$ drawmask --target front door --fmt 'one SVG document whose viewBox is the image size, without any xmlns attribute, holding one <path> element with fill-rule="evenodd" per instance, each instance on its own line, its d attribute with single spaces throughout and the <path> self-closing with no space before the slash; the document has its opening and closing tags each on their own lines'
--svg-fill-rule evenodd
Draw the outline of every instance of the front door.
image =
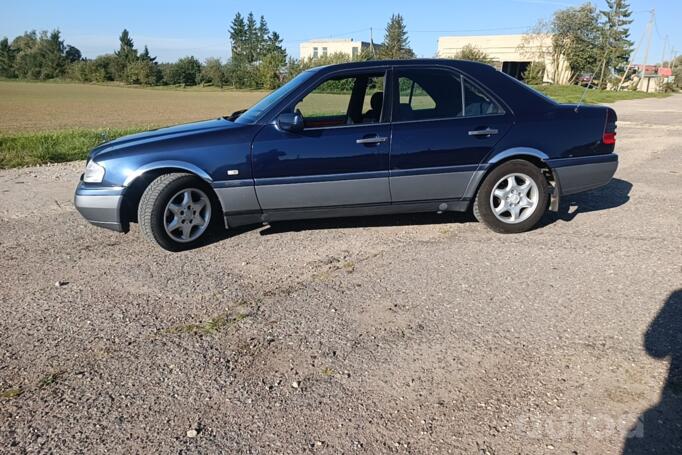
<svg viewBox="0 0 682 455">
<path fill-rule="evenodd" d="M 390 146 L 390 127 L 384 114 L 384 92 L 385 74 L 383 70 L 379 72 L 370 72 L 336 75 L 320 82 L 312 91 L 286 108 L 284 112 L 300 112 L 304 120 L 304 129 L 300 132 L 284 132 L 274 124 L 265 126 L 255 137 L 252 150 L 253 168 L 257 196 L 263 211 L 313 209 L 390 203 L 388 172 L 388 161 Z"/>
<path fill-rule="evenodd" d="M 393 128 L 390 161 L 390 183 L 393 202 L 450 200 L 462 198 L 479 164 L 512 125 L 512 118 L 492 97 L 466 78 L 450 70 L 442 68 L 407 68 L 395 70 Z"/>
</svg>

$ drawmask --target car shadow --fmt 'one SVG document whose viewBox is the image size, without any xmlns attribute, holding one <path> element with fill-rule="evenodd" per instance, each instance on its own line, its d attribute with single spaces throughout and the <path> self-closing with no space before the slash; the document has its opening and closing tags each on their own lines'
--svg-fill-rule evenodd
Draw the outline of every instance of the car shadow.
<svg viewBox="0 0 682 455">
<path fill-rule="evenodd" d="M 254 230 L 261 229 L 260 234 L 264 236 L 293 232 L 333 229 L 341 229 L 450 224 L 457 224 L 477 222 L 470 210 L 466 212 L 444 212 L 440 214 L 431 212 L 388 215 L 375 215 L 352 217 L 312 219 L 273 222 L 266 225 L 258 224 L 225 230 L 216 228 L 199 247 L 207 246 Z M 633 186 L 630 182 L 619 179 L 613 179 L 609 184 L 601 188 L 585 193 L 568 196 L 563 199 L 560 206 L 559 212 L 548 212 L 537 228 L 542 228 L 559 220 L 564 221 L 570 221 L 579 214 L 609 209 L 621 206 L 629 201 L 629 194 Z"/>
<path fill-rule="evenodd" d="M 270 235 L 288 232 L 297 232 L 311 230 L 342 229 L 407 226 L 449 224 L 475 222 L 476 220 L 470 212 L 444 212 L 440 214 L 431 212 L 420 213 L 387 215 L 376 215 L 352 217 L 315 219 L 303 220 L 274 222 L 261 231 L 260 235 Z"/>
<path fill-rule="evenodd" d="M 633 187 L 631 183 L 625 180 L 614 178 L 608 184 L 603 187 L 590 191 L 562 197 L 558 212 L 548 212 L 548 216 L 545 217 L 545 222 L 540 225 L 547 225 L 559 220 L 564 221 L 572 221 L 578 214 L 606 210 L 622 206 L 630 200 L 630 193 Z"/>
<path fill-rule="evenodd" d="M 660 396 L 660 401 L 641 415 L 635 425 L 628 434 L 625 440 L 622 454 L 625 455 L 682 453 L 682 289 L 678 289 L 670 295 L 663 307 L 647 329 L 643 341 L 644 347 L 648 355 L 655 359 L 670 359 L 670 365 L 667 379 Z"/>
</svg>

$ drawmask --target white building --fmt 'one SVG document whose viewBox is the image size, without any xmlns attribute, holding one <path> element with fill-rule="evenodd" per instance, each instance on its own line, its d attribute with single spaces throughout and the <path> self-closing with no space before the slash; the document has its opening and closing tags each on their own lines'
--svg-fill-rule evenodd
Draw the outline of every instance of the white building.
<svg viewBox="0 0 682 455">
<path fill-rule="evenodd" d="M 438 38 L 438 57 L 445 58 L 454 58 L 465 46 L 470 45 L 482 51 L 490 57 L 498 68 L 516 78 L 522 79 L 523 74 L 530 64 L 534 62 L 544 62 L 545 68 L 544 82 L 564 84 L 569 82 L 571 75 L 570 69 L 564 57 L 559 57 L 558 66 L 555 66 L 555 59 L 552 47 L 552 40 L 550 35 L 488 35 L 486 36 L 446 36 Z"/>
<path fill-rule="evenodd" d="M 341 53 L 349 56 L 352 58 L 358 58 L 364 49 L 370 49 L 370 43 L 362 41 L 356 41 L 350 39 L 324 39 L 312 40 L 300 43 L 300 59 L 316 58 L 337 53 Z"/>
</svg>

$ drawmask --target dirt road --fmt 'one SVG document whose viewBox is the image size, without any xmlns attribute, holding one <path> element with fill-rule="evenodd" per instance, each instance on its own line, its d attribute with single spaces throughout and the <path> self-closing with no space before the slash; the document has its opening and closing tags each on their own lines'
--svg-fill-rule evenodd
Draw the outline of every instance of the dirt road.
<svg viewBox="0 0 682 455">
<path fill-rule="evenodd" d="M 83 163 L 0 171 L 0 452 L 227 452 L 572 453 L 615 453 L 655 446 L 673 454 L 682 434 L 682 243 L 682 96 L 615 103 L 620 117 L 618 143 L 621 164 L 614 180 L 606 188 L 564 200 L 561 214 L 547 217 L 544 227 L 523 235 L 505 236 L 492 233 L 466 215 L 418 215 L 289 223 L 240 231 L 197 251 L 169 255 L 144 241 L 136 227 L 126 236 L 91 227 L 75 212 L 70 199 Z"/>
</svg>

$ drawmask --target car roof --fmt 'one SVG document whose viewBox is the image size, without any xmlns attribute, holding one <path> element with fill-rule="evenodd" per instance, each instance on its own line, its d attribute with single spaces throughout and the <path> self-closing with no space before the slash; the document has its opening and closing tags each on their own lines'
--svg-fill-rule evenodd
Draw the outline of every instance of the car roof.
<svg viewBox="0 0 682 455">
<path fill-rule="evenodd" d="M 403 66 L 434 66 L 432 65 L 451 66 L 457 68 L 461 68 L 485 70 L 495 70 L 492 66 L 482 63 L 464 60 L 460 60 L 440 58 L 420 58 L 416 59 L 386 60 L 377 60 L 359 61 L 321 66 L 311 69 L 321 71 L 332 71 L 348 69 L 350 70 L 377 67 L 394 66 L 398 67 Z"/>
</svg>

